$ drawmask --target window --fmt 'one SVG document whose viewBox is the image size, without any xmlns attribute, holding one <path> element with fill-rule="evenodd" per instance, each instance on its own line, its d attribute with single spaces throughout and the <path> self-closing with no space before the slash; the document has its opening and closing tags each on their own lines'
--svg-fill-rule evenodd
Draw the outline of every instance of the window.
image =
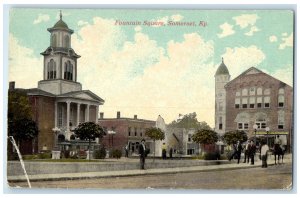
<svg viewBox="0 0 300 198">
<path fill-rule="evenodd" d="M 248 98 L 242 98 L 242 108 L 247 108 L 248 100 Z"/>
<path fill-rule="evenodd" d="M 269 88 L 267 89 L 264 90 L 264 95 L 270 95 L 270 89 Z"/>
<path fill-rule="evenodd" d="M 284 88 L 280 88 L 278 92 L 280 94 L 284 94 Z"/>
<path fill-rule="evenodd" d="M 66 63 L 65 61 L 64 72 L 64 79 L 69 80 L 73 80 L 73 64 L 71 64 L 71 61 L 67 61 Z"/>
<path fill-rule="evenodd" d="M 51 45 L 52 47 L 56 47 L 57 45 L 57 39 L 55 34 L 54 33 L 51 37 Z"/>
<path fill-rule="evenodd" d="M 223 111 L 223 103 L 221 102 L 219 102 L 219 111 Z"/>
<path fill-rule="evenodd" d="M 192 142 L 192 134 L 188 134 L 188 142 Z"/>
<path fill-rule="evenodd" d="M 222 124 L 223 126 L 222 121 L 222 117 L 219 117 L 219 128 L 221 131 L 222 128 Z"/>
<path fill-rule="evenodd" d="M 243 129 L 248 130 L 249 123 L 248 125 L 248 123 L 244 123 L 240 122 L 239 124 L 238 122 L 238 130 L 245 130 Z"/>
<path fill-rule="evenodd" d="M 52 59 L 48 62 L 47 67 L 47 79 L 56 79 L 56 64 L 54 60 Z"/>
<path fill-rule="evenodd" d="M 240 108 L 240 98 L 235 98 L 235 108 Z"/>
<path fill-rule="evenodd" d="M 236 96 L 240 96 L 240 91 L 237 91 L 236 94 Z"/>
<path fill-rule="evenodd" d="M 68 48 L 70 47 L 70 40 L 68 35 L 65 35 L 64 39 L 65 43 L 65 47 Z"/>
<path fill-rule="evenodd" d="M 131 136 L 131 127 L 128 127 L 128 136 Z"/>
<path fill-rule="evenodd" d="M 284 96 L 283 95 L 279 95 L 278 98 L 278 107 L 284 107 Z"/>
<path fill-rule="evenodd" d="M 269 108 L 270 106 L 270 97 L 268 96 L 266 97 L 264 97 L 264 106 L 265 108 Z"/>
<path fill-rule="evenodd" d="M 257 88 L 257 95 L 262 95 L 262 88 Z"/>
<path fill-rule="evenodd" d="M 62 106 L 59 106 L 58 111 L 58 127 L 62 127 L 63 120 L 62 119 L 63 111 Z"/>
<path fill-rule="evenodd" d="M 260 118 L 258 119 L 257 119 L 255 123 L 258 127 L 258 129 L 265 129 L 266 127 L 266 119 L 264 118 Z"/>
<path fill-rule="evenodd" d="M 136 137 L 137 135 L 137 128 L 134 128 L 134 133 Z"/>
<path fill-rule="evenodd" d="M 257 108 L 262 108 L 262 97 L 257 97 Z"/>
<path fill-rule="evenodd" d="M 284 111 L 279 111 L 278 114 L 278 129 L 284 129 L 285 122 L 284 117 Z"/>
<path fill-rule="evenodd" d="M 248 94 L 248 90 L 246 88 L 242 90 L 242 96 L 247 96 Z"/>
<path fill-rule="evenodd" d="M 250 94 L 251 95 L 255 95 L 255 87 L 251 87 L 249 90 Z"/>
<path fill-rule="evenodd" d="M 255 97 L 250 97 L 249 101 L 250 105 L 249 103 L 249 108 L 254 108 L 255 106 Z"/>
</svg>

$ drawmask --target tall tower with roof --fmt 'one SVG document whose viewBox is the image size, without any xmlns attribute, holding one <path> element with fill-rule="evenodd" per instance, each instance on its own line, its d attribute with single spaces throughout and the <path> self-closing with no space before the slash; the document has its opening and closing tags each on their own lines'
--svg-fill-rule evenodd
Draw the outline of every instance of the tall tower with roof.
<svg viewBox="0 0 300 198">
<path fill-rule="evenodd" d="M 230 75 L 227 67 L 224 63 L 224 59 L 222 57 L 222 62 L 218 68 L 215 74 L 215 131 L 219 134 L 223 134 L 225 133 L 226 125 L 226 94 L 224 86 L 230 81 Z"/>
<path fill-rule="evenodd" d="M 38 82 L 38 88 L 56 95 L 61 94 L 72 91 L 79 91 L 82 89 L 82 85 L 77 82 L 77 59 L 81 57 L 75 53 L 71 46 L 71 36 L 74 31 L 68 28 L 68 26 L 62 19 L 62 14 L 60 11 L 60 18 L 52 28 L 46 29 L 51 33 L 50 38 L 50 45 L 45 51 L 40 54 L 44 56 L 43 73 L 43 80 Z"/>
</svg>

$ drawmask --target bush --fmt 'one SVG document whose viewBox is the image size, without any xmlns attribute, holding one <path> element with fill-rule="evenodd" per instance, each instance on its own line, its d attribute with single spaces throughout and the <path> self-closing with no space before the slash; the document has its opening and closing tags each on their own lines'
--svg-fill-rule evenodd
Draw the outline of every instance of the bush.
<svg viewBox="0 0 300 198">
<path fill-rule="evenodd" d="M 116 149 L 114 150 L 112 150 L 111 155 L 112 158 L 117 158 L 117 159 L 121 158 L 122 154 L 122 152 L 120 150 Z"/>
<path fill-rule="evenodd" d="M 14 160 L 19 160 L 18 154 L 15 152 L 9 152 L 7 157 L 9 161 Z"/>
<path fill-rule="evenodd" d="M 210 153 L 205 153 L 204 158 L 204 160 L 219 160 L 220 158 L 220 153 L 218 152 L 208 152 Z"/>
<path fill-rule="evenodd" d="M 36 159 L 39 157 L 36 155 L 24 155 L 23 158 L 25 160 L 31 160 Z"/>
<path fill-rule="evenodd" d="M 106 156 L 106 150 L 103 146 L 102 148 L 94 151 L 94 158 L 97 159 L 104 159 Z"/>
<path fill-rule="evenodd" d="M 52 158 L 52 154 L 48 152 L 44 152 L 46 153 L 39 153 L 38 155 L 38 159 L 51 159 Z"/>
<path fill-rule="evenodd" d="M 69 150 L 65 150 L 63 154 L 64 154 L 64 158 L 70 158 L 70 151 Z"/>
</svg>

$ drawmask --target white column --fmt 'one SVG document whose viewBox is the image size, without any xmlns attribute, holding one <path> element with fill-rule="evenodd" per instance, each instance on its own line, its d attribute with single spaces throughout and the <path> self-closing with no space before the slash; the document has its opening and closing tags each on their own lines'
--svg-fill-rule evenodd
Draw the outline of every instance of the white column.
<svg viewBox="0 0 300 198">
<path fill-rule="evenodd" d="M 57 126 L 57 122 L 58 118 L 57 116 L 58 112 L 57 114 L 58 108 L 57 107 L 57 103 L 55 100 L 55 118 L 54 116 L 55 120 L 55 124 L 54 128 L 58 127 Z"/>
<path fill-rule="evenodd" d="M 80 125 L 79 124 L 80 114 L 80 103 L 77 103 L 77 121 L 76 126 Z"/>
<path fill-rule="evenodd" d="M 86 105 L 86 117 L 85 115 L 86 120 L 84 121 L 88 122 L 89 120 L 89 106 L 91 105 L 87 104 Z"/>
<path fill-rule="evenodd" d="M 96 120 L 95 122 L 97 125 L 98 121 L 99 111 L 99 107 L 100 106 L 96 105 Z"/>
<path fill-rule="evenodd" d="M 67 117 L 66 121 L 67 125 L 66 124 L 67 129 L 67 133 L 66 135 L 67 137 L 65 138 L 69 140 L 69 136 L 70 132 L 69 126 L 70 114 L 70 101 L 65 102 L 67 103 Z"/>
</svg>

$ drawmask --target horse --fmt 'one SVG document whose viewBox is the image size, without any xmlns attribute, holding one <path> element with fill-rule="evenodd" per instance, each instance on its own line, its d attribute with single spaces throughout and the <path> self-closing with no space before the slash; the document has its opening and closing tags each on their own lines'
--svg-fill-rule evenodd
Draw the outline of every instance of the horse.
<svg viewBox="0 0 300 198">
<path fill-rule="evenodd" d="M 282 163 L 283 165 L 283 160 L 285 151 L 286 150 L 279 145 L 280 144 L 275 144 L 273 150 L 273 154 L 275 158 L 275 165 L 277 165 L 276 161 L 276 157 L 277 155 L 278 163 L 279 165 L 280 163 L 280 158 L 281 156 Z"/>
</svg>

